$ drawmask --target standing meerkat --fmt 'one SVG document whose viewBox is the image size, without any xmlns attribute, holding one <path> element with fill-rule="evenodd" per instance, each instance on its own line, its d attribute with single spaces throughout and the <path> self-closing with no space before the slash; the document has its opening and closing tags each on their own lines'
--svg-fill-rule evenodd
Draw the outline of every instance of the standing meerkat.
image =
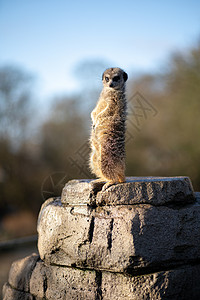
<svg viewBox="0 0 200 300">
<path fill-rule="evenodd" d="M 127 106 L 125 92 L 125 84 L 128 78 L 128 74 L 119 68 L 109 68 L 111 69 L 106 69 L 102 76 L 103 88 L 96 106 L 91 114 L 92 122 L 92 127 L 90 141 L 91 148 L 90 165 L 91 171 L 99 178 L 94 182 L 107 182 L 103 189 L 115 183 L 121 183 L 125 181 L 125 134 L 126 110 Z"/>
</svg>

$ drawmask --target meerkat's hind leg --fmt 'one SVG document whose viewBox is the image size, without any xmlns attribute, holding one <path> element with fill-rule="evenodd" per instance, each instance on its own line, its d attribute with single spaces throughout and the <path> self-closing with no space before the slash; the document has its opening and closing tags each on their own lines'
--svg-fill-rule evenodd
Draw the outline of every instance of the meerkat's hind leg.
<svg viewBox="0 0 200 300">
<path fill-rule="evenodd" d="M 115 182 L 109 181 L 105 183 L 102 188 L 102 191 L 104 191 L 109 188 L 109 187 L 117 184 L 118 183 L 120 182 Z"/>
<path fill-rule="evenodd" d="M 125 177 L 119 176 L 118 175 L 118 180 L 114 181 L 109 181 L 105 183 L 102 189 L 102 191 L 104 191 L 110 187 L 110 186 L 122 183 L 126 182 L 125 181 Z"/>
<path fill-rule="evenodd" d="M 116 185 L 121 183 L 123 182 L 107 182 L 103 185 L 102 190 L 103 191 L 104 191 L 110 187 L 114 185 Z"/>
<path fill-rule="evenodd" d="M 104 191 L 110 187 L 114 185 L 116 185 L 121 183 L 123 182 L 116 181 L 112 182 L 114 181 L 109 181 L 105 183 L 102 189 L 102 191 Z"/>
<path fill-rule="evenodd" d="M 90 183 L 91 186 L 94 193 L 95 192 L 104 191 L 109 188 L 109 187 L 120 183 L 120 182 L 117 181 L 117 182 L 110 181 L 106 182 L 106 180 L 104 181 L 101 179 L 95 179 L 97 180 L 92 180 Z"/>
</svg>

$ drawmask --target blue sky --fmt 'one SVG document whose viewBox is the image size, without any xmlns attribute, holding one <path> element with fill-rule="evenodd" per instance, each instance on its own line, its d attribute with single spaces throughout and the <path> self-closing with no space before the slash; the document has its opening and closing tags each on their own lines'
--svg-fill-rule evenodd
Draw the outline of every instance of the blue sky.
<svg viewBox="0 0 200 300">
<path fill-rule="evenodd" d="M 159 70 L 171 52 L 187 49 L 200 37 L 200 1 L 195 0 L 181 1 L 148 0 L 144 1 L 110 1 L 50 0 L 0 0 L 0 65 L 11 64 L 18 65 L 38 75 L 39 89 L 42 95 L 46 97 L 59 93 L 75 91 L 79 84 L 74 74 L 75 67 L 84 60 L 102 60 L 108 62 L 108 66 L 118 66 L 123 68 L 128 72 Z"/>
</svg>

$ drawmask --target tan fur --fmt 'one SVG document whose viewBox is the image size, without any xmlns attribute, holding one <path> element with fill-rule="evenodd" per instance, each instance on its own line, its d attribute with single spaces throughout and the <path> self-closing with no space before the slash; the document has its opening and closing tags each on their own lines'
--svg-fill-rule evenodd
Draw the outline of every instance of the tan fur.
<svg viewBox="0 0 200 300">
<path fill-rule="evenodd" d="M 128 77 L 124 71 L 118 68 L 110 68 L 105 71 L 102 78 L 104 86 L 99 99 L 95 108 L 91 113 L 92 123 L 92 127 L 90 141 L 91 148 L 90 165 L 91 170 L 99 179 L 99 181 L 105 181 L 111 183 L 125 182 L 125 132 L 126 110 L 125 83 Z"/>
</svg>

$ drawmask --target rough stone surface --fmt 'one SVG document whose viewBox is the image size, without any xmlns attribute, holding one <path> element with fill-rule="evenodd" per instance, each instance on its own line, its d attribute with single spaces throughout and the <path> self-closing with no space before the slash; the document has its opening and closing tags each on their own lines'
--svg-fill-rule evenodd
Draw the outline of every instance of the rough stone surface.
<svg viewBox="0 0 200 300">
<path fill-rule="evenodd" d="M 31 294 L 24 291 L 19 291 L 12 287 L 7 283 L 5 285 L 4 283 L 3 290 L 3 300 L 35 300 L 35 298 Z M 38 298 L 37 300 L 39 300 Z"/>
<path fill-rule="evenodd" d="M 39 256 L 35 254 L 33 254 L 25 258 L 15 261 L 12 265 L 9 274 L 9 282 L 4 285 L 3 292 L 3 300 L 34 300 L 33 296 L 30 293 L 30 279 L 32 272 L 35 267 L 38 260 L 39 260 Z"/>
<path fill-rule="evenodd" d="M 16 287 L 21 291 L 29 292 L 30 290 L 29 281 L 31 274 L 31 273 L 35 266 L 37 261 L 39 258 L 37 254 L 32 254 L 32 255 L 25 258 L 26 259 L 21 259 L 17 261 L 13 262 L 9 273 L 9 284 L 14 287 Z M 22 276 L 23 273 L 23 278 Z"/>
<path fill-rule="evenodd" d="M 200 278 L 200 265 L 196 266 L 187 266 L 183 268 L 180 268 L 173 270 L 146 275 L 140 276 L 128 276 L 121 274 L 106 272 L 102 272 L 102 285 L 101 289 L 102 293 L 102 299 L 105 300 L 142 300 L 146 299 L 153 300 L 195 300 L 200 299 L 200 286 L 199 282 Z"/>
<path fill-rule="evenodd" d="M 8 282 L 4 285 L 3 292 L 3 300 L 26 300 L 45 299 L 52 300 L 87 299 L 98 299 L 99 289 L 98 271 L 86 270 L 81 270 L 74 268 L 59 267 L 47 265 L 37 257 L 37 261 L 33 268 L 32 262 L 35 261 L 35 255 L 33 255 L 17 261 L 13 264 L 15 269 L 17 270 L 16 274 L 10 272 Z M 27 292 L 27 287 L 29 287 Z"/>
<path fill-rule="evenodd" d="M 101 185 L 97 188 L 93 186 L 92 180 L 82 179 L 84 180 L 71 180 L 64 187 L 61 198 L 62 205 L 81 205 L 85 204 L 93 206 L 98 205 L 111 205 L 134 204 L 139 204 L 164 205 L 168 203 L 176 203 L 179 205 L 194 202 L 194 195 L 192 185 L 188 177 L 127 177 L 125 183 L 114 185 L 103 191 L 101 190 L 103 185 Z"/>
<path fill-rule="evenodd" d="M 41 261 L 37 263 L 30 280 L 30 292 L 35 296 L 40 298 L 45 297 L 45 299 L 51 300 L 60 299 L 64 300 L 73 299 L 95 299 L 98 292 L 98 286 L 96 280 L 96 272 L 88 270 L 82 270 L 71 268 L 52 266 L 47 266 Z"/>
<path fill-rule="evenodd" d="M 137 276 L 94 270 L 85 270 L 74 268 L 47 265 L 39 259 L 32 271 L 31 264 L 32 257 L 29 257 L 15 263 L 18 264 L 18 271 L 21 267 L 21 279 L 26 282 L 26 286 L 30 286 L 30 293 L 20 290 L 24 285 L 20 285 L 18 280 L 14 281 L 17 285 L 12 287 L 8 282 L 4 286 L 3 292 L 4 296 L 3 300 L 80 300 L 89 299 L 93 300 L 97 299 L 110 300 L 141 300 L 145 299 L 154 300 L 156 299 L 161 300 L 189 300 L 200 299 L 200 265 L 192 266 L 187 265 L 171 270 L 143 275 Z M 24 275 L 23 271 L 26 264 L 26 270 L 30 270 L 30 276 Z"/>
<path fill-rule="evenodd" d="M 189 178 L 185 177 L 169 178 L 133 178 L 128 178 L 126 183 L 114 185 L 103 191 L 102 185 L 97 186 L 89 180 L 78 180 L 70 181 L 65 187 L 62 194 L 62 198 L 50 199 L 43 204 L 38 219 L 38 246 L 40 257 L 35 254 L 13 263 L 9 274 L 9 278 L 3 289 L 3 300 L 69 300 L 81 299 L 108 300 L 147 300 L 163 299 L 170 300 L 195 300 L 200 298 L 200 193 L 194 193 Z"/>
<path fill-rule="evenodd" d="M 127 272 L 144 273 L 149 270 L 160 270 L 173 266 L 196 261 L 200 259 L 200 206 L 198 202 L 193 203 L 195 204 L 180 207 L 154 206 L 147 204 L 134 205 L 100 206 L 92 209 L 86 206 L 63 206 L 59 199 L 54 200 L 50 199 L 43 207 L 40 213 L 38 225 L 38 231 L 39 235 L 38 246 L 39 252 L 42 259 L 49 263 L 60 265 L 93 268 L 118 272 Z"/>
</svg>

